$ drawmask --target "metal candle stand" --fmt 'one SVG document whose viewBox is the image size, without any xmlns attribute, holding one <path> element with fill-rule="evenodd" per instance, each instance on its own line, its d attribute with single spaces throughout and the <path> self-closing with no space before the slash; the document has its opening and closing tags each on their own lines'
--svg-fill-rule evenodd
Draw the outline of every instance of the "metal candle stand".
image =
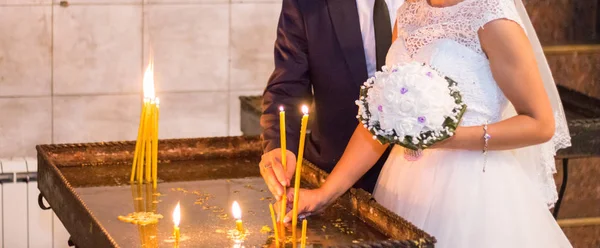
<svg viewBox="0 0 600 248">
<path fill-rule="evenodd" d="M 51 207 L 71 235 L 71 243 L 81 247 L 127 247 L 132 245 L 126 238 L 137 239 L 136 230 L 131 224 L 119 222 L 116 216 L 133 211 L 132 203 L 119 194 L 111 195 L 106 190 L 125 190 L 129 192 L 129 175 L 135 142 L 111 142 L 101 143 L 50 145 L 38 145 L 38 180 L 40 192 L 40 207 L 47 209 Z M 222 137 L 218 138 L 163 140 L 159 141 L 159 192 L 164 195 L 166 185 L 181 183 L 186 185 L 205 182 L 220 181 L 234 182 L 246 180 L 253 180 L 266 189 L 259 174 L 258 165 L 262 151 L 259 137 Z M 362 190 L 352 189 L 337 201 L 333 215 L 311 216 L 310 224 L 333 222 L 340 218 L 343 222 L 347 221 L 357 232 L 336 233 L 326 246 L 347 247 L 433 247 L 436 239 L 375 202 L 370 194 Z M 257 212 L 256 216 L 245 214 L 244 221 L 246 227 L 253 232 L 252 237 L 263 245 L 273 245 L 267 235 L 259 233 L 260 226 L 249 226 L 261 221 L 270 226 L 271 220 L 268 213 L 268 202 L 252 198 L 247 195 L 266 196 L 270 194 L 265 190 L 249 190 L 239 185 L 239 189 L 248 191 L 238 193 L 243 208 Z M 186 216 L 191 226 L 183 226 L 181 233 L 193 237 L 187 242 L 182 240 L 181 247 L 198 245 L 198 239 L 206 246 L 210 242 L 217 242 L 225 237 L 214 232 L 207 235 L 204 229 L 211 229 L 216 223 L 206 218 L 208 211 L 202 212 L 202 206 L 182 203 L 182 210 L 185 206 L 190 214 Z M 302 172 L 303 187 L 318 187 L 328 174 L 305 161 Z M 162 239 L 169 235 L 161 229 L 163 224 L 172 227 L 169 213 L 159 207 L 157 211 L 165 217 L 158 223 L 158 236 Z M 354 237 L 368 237 L 360 242 L 342 242 L 332 245 L 333 239 L 348 240 Z M 180 192 L 169 191 L 163 200 Z M 320 230 L 313 230 L 313 237 L 318 238 Z M 46 199 L 49 206 L 43 204 L 42 197 Z M 263 209 L 268 215 L 261 216 Z M 220 207 L 230 209 L 225 205 Z"/>
</svg>

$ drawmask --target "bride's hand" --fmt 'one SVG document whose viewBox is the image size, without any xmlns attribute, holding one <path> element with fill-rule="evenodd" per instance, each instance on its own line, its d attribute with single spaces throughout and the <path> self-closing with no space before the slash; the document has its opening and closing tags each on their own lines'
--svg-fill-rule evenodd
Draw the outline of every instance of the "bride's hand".
<svg viewBox="0 0 600 248">
<path fill-rule="evenodd" d="M 323 192 L 319 189 L 310 190 L 306 189 L 299 189 L 298 216 L 308 216 L 314 213 L 320 212 L 326 208 L 332 200 L 327 198 Z M 287 196 L 289 200 L 288 202 L 288 206 L 292 206 L 294 197 L 294 189 L 289 187 Z M 283 219 L 286 224 L 292 220 L 292 211 L 290 210 Z"/>
</svg>

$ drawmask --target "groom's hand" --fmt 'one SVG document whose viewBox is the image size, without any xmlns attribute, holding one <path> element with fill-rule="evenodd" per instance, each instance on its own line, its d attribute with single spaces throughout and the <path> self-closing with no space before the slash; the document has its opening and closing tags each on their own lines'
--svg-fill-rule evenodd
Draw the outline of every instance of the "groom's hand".
<svg viewBox="0 0 600 248">
<path fill-rule="evenodd" d="M 278 201 L 281 199 L 283 193 L 283 186 L 290 186 L 290 180 L 294 173 L 296 157 L 292 152 L 286 150 L 286 158 L 287 162 L 286 165 L 287 171 L 283 170 L 281 151 L 282 149 L 278 148 L 268 152 L 263 155 L 259 164 L 260 172 L 268 187 L 271 192 Z"/>
</svg>

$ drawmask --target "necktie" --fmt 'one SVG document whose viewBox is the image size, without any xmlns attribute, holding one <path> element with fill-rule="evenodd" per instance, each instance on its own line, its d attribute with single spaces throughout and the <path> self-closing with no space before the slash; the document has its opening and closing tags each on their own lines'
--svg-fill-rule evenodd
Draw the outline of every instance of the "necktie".
<svg viewBox="0 0 600 248">
<path fill-rule="evenodd" d="M 381 71 L 381 67 L 385 64 L 385 59 L 392 42 L 392 30 L 388 7 L 385 0 L 375 0 L 374 7 L 373 16 L 375 36 L 376 50 L 376 69 Z"/>
</svg>

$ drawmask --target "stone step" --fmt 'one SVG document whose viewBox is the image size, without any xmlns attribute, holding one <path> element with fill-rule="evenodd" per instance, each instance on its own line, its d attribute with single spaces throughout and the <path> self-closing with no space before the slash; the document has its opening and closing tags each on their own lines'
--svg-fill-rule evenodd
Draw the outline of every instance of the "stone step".
<svg viewBox="0 0 600 248">
<path fill-rule="evenodd" d="M 555 45 L 580 43 L 597 43 L 600 39 L 600 0 L 523 0 L 540 40 L 543 45 Z"/>
<path fill-rule="evenodd" d="M 594 98 L 600 99 L 600 44 L 583 44 L 581 45 L 561 45 L 545 46 L 544 51 L 555 80 L 557 84 Z"/>
</svg>

